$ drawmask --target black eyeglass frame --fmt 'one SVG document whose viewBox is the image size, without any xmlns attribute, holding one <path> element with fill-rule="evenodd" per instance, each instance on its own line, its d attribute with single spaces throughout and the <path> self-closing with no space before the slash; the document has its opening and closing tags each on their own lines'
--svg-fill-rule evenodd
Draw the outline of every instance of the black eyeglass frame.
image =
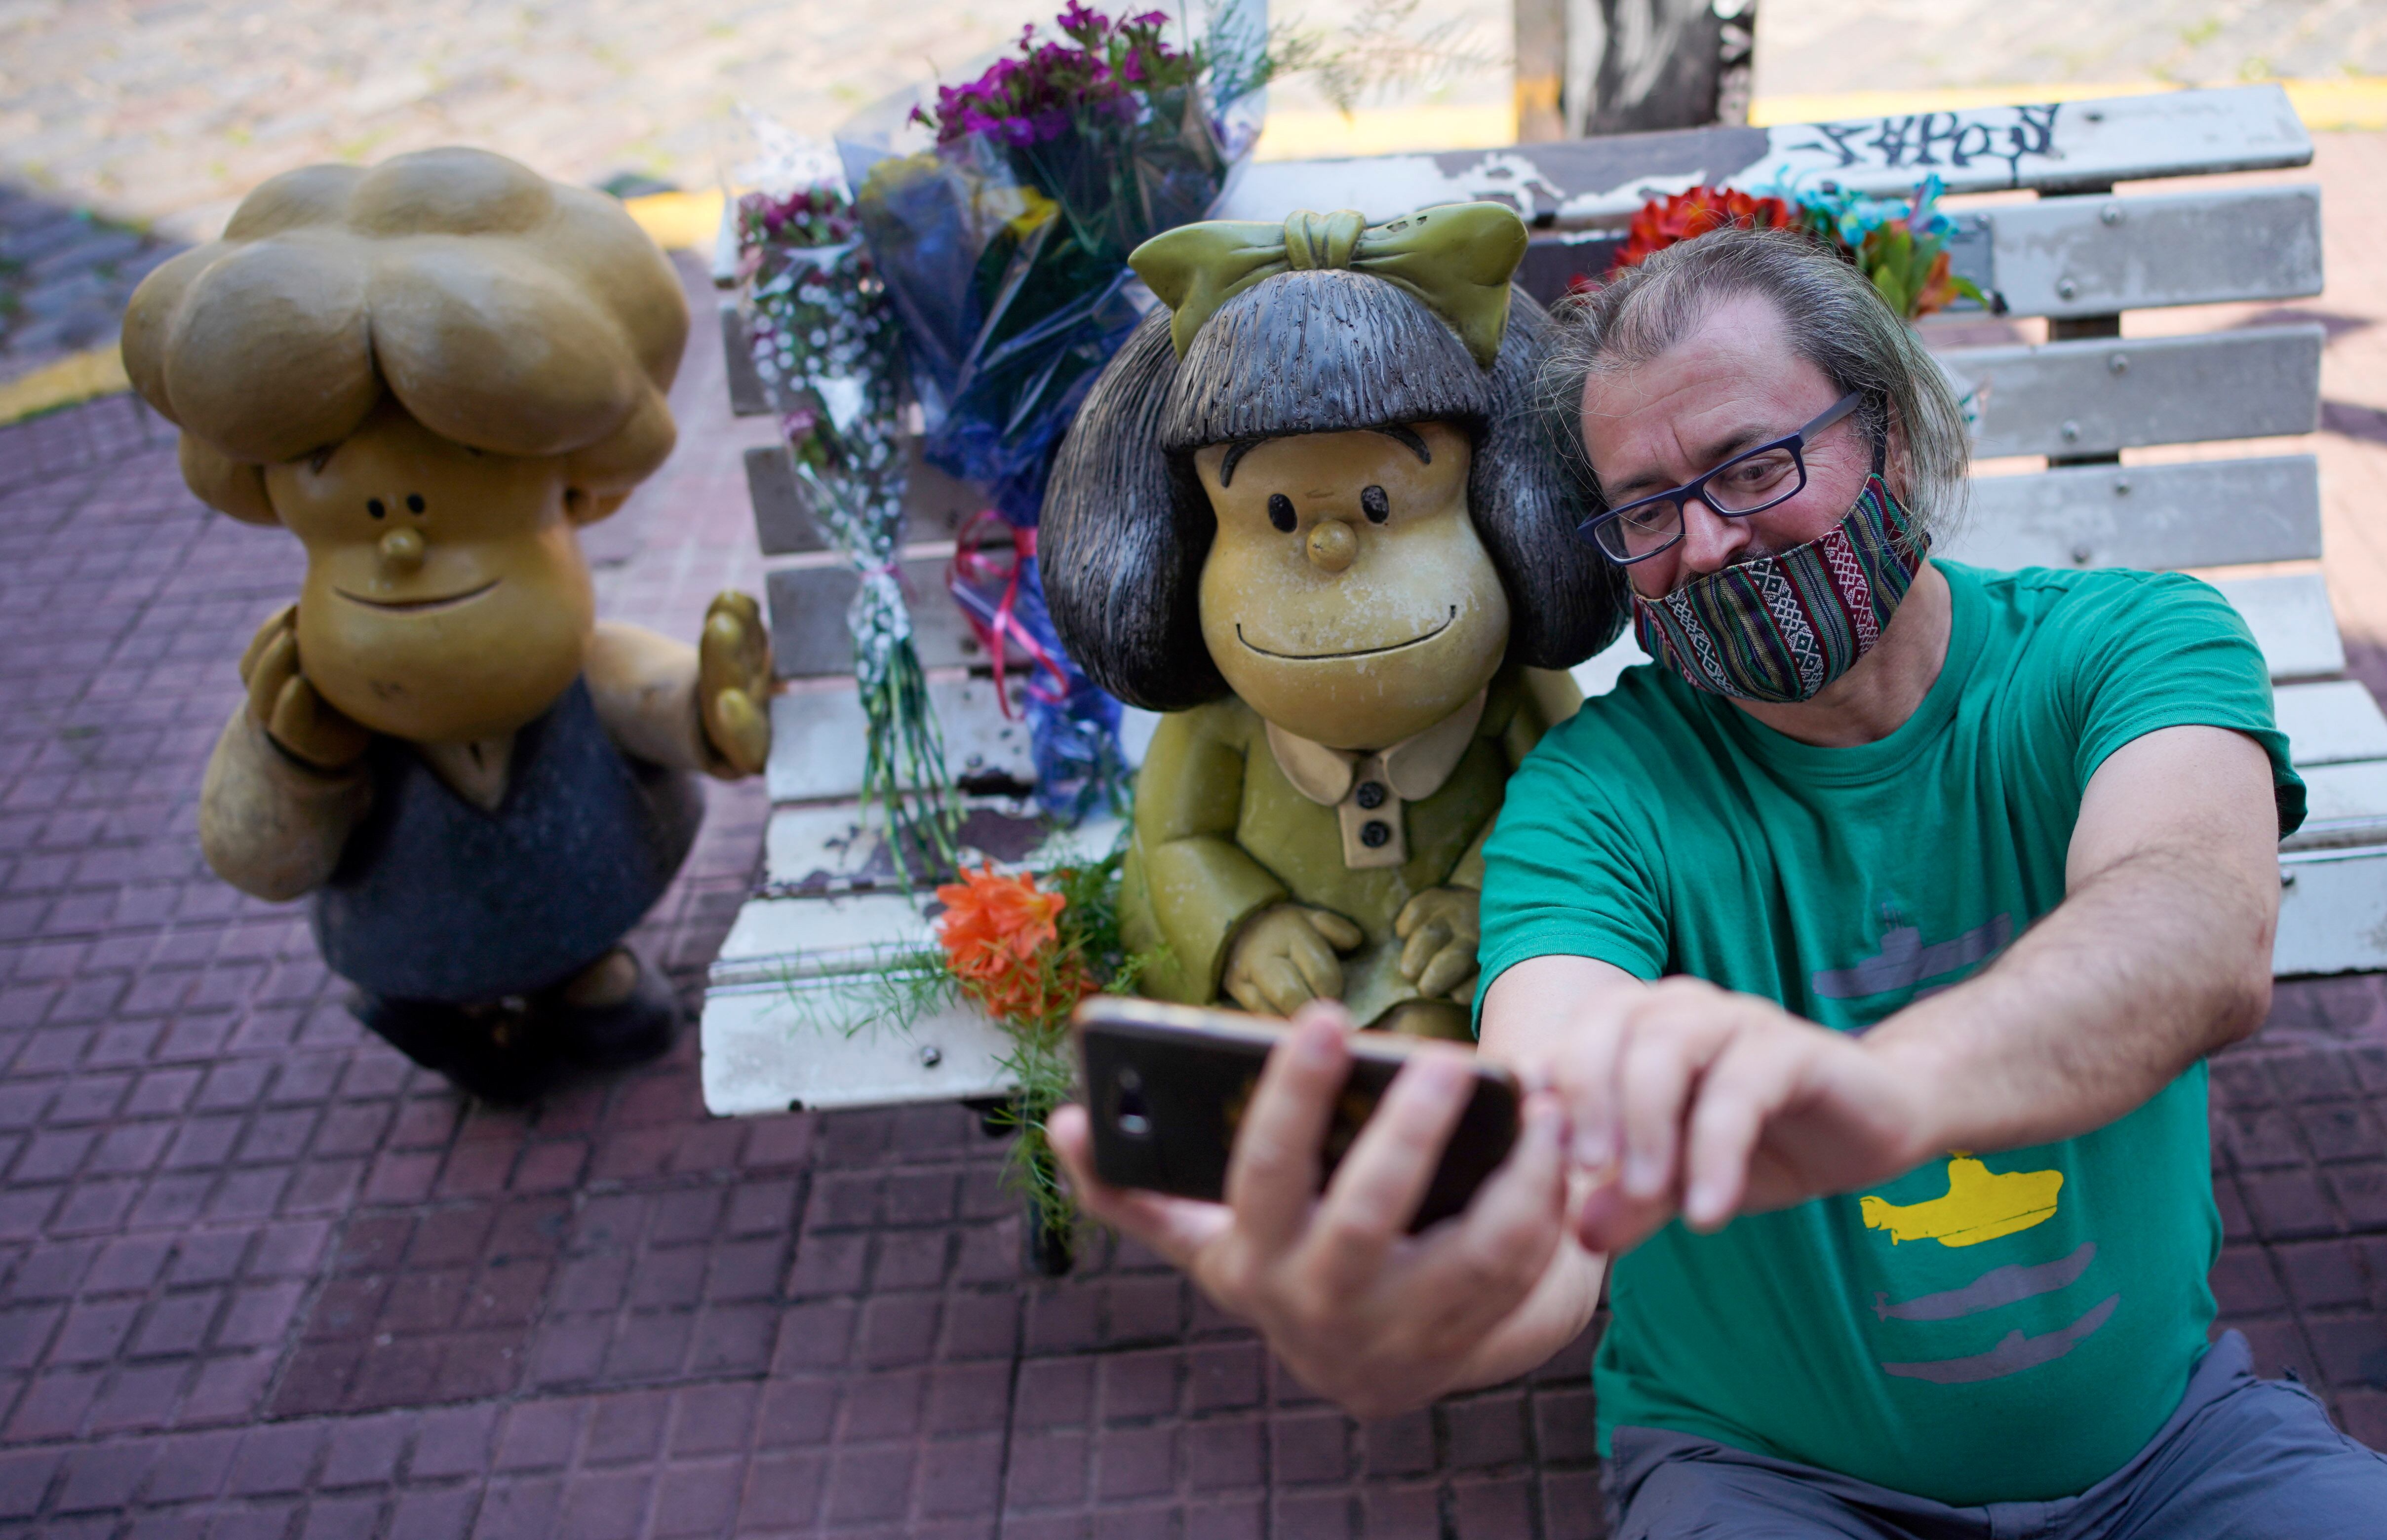
<svg viewBox="0 0 2387 1540">
<path fill-rule="evenodd" d="M 1738 452 L 1686 484 L 1636 500 L 1586 520 L 1577 526 L 1576 537 L 1593 545 L 1618 565 L 1629 566 L 1660 555 L 1681 542 L 1686 533 L 1688 503 L 1696 499 L 1723 519 L 1742 519 L 1783 504 L 1804 491 L 1808 478 L 1802 452 L 1808 442 L 1855 410 L 1866 398 L 1863 389 L 1847 393 L 1825 410 L 1793 433 Z M 1719 507 L 1705 494 L 1708 482 L 1745 461 L 1786 448 L 1791 452 L 1798 481 L 1787 492 L 1752 509 L 1728 510 Z M 1636 554 L 1619 554 L 1601 536 L 1604 530 L 1616 528 L 1626 514 L 1664 501 L 1675 505 L 1677 527 L 1673 536 L 1662 544 Z"/>
</svg>

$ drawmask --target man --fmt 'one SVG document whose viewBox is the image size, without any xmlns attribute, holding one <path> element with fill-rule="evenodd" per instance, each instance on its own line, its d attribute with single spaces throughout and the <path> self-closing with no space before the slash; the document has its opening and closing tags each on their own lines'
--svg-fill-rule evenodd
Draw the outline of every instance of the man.
<svg viewBox="0 0 2387 1540">
<path fill-rule="evenodd" d="M 1534 1085 L 1514 1155 L 1461 1218 L 1412 1240 L 1402 1235 L 1464 1094 L 1463 1066 L 1424 1056 L 1408 1069 L 1319 1199 L 1317 1150 L 1347 1059 L 1334 1012 L 1309 1006 L 1271 1060 L 1240 1134 L 1225 1206 L 1107 1190 L 1090 1180 L 1082 1112 L 1056 1114 L 1053 1136 L 1090 1208 L 1187 1268 L 1219 1305 L 1257 1323 L 1299 1378 L 1368 1417 L 1534 1368 L 1588 1321 L 1608 1256 L 1612 1317 L 1595 1370 L 1607 1481 L 1623 1535 L 2355 1536 L 2387 1523 L 2387 1460 L 2343 1438 L 2300 1387 L 2254 1379 L 2242 1338 L 2205 1345 L 2219 1227 L 2209 1187 L 2204 1057 L 2258 1026 L 2267 1005 L 2279 835 L 2302 818 L 2303 792 L 2272 719 L 2264 662 L 2228 605 L 2191 579 L 2128 573 L 1989 573 L 1923 559 L 1963 489 L 1962 423 L 1938 371 L 1854 271 L 1790 234 L 1727 230 L 1662 252 L 1572 310 L 1564 385 L 1609 511 L 1585 527 L 1633 580 L 1637 633 L 1655 660 L 1548 736 L 1518 773 L 1489 851 L 1478 1004 L 1482 1046 Z"/>
</svg>

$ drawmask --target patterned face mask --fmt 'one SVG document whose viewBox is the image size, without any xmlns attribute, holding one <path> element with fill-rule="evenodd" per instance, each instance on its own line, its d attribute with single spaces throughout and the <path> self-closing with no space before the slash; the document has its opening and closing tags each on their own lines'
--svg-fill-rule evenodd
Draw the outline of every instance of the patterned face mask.
<svg viewBox="0 0 2387 1540">
<path fill-rule="evenodd" d="M 1636 637 L 1644 650 L 1701 690 L 1739 699 L 1781 703 L 1804 702 L 1844 674 L 1876 644 L 1918 571 L 1928 543 L 1876 473 L 1841 524 L 1810 543 L 1693 578 L 1655 601 L 1633 594 Z"/>
</svg>

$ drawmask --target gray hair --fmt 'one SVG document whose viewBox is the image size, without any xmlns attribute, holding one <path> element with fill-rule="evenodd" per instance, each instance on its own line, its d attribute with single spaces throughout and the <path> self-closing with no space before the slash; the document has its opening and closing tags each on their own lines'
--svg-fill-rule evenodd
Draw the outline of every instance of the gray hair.
<svg viewBox="0 0 2387 1540">
<path fill-rule="evenodd" d="M 1559 438 L 1580 455 L 1575 468 L 1597 495 L 1598 475 L 1581 438 L 1582 398 L 1590 375 L 1644 365 L 1676 346 L 1723 300 L 1741 295 L 1761 296 L 1783 316 L 1797 353 L 1817 368 L 1838 393 L 1864 392 L 1862 420 L 1877 443 L 1888 443 L 1894 487 L 1922 532 L 1941 545 L 1963 519 L 1968 492 L 1969 434 L 1960 403 L 1945 373 L 1856 267 L 1812 238 L 1792 230 L 1732 227 L 1711 232 L 1658 252 L 1595 290 L 1569 297 L 1553 312 L 1559 334 L 1542 371 L 1538 396 Z"/>
</svg>

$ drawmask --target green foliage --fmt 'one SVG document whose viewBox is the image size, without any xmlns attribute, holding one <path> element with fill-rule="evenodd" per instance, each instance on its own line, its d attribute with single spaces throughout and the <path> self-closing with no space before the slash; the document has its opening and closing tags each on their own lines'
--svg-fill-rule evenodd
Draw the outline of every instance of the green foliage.
<svg viewBox="0 0 2387 1540">
<path fill-rule="evenodd" d="M 993 1121 L 1018 1130 L 1006 1160 L 1005 1183 L 1030 1202 L 1047 1231 L 1065 1235 L 1073 1232 L 1077 1219 L 1074 1203 L 1059 1183 L 1057 1168 L 1045 1135 L 1044 1121 L 1076 1089 L 1076 1062 L 1069 1045 L 1069 1007 L 1062 1006 L 1031 1022 L 1004 1021 L 1015 1044 L 1003 1062 L 1019 1088 L 1017 1098 L 994 1115 Z M 1125 830 L 1113 849 L 1099 862 L 1051 871 L 1042 886 L 1065 898 L 1053 966 L 1062 975 L 1080 966 L 1101 993 L 1132 993 L 1142 974 L 1158 959 L 1157 952 L 1129 953 L 1119 932 L 1118 900 L 1127 838 Z"/>
</svg>

